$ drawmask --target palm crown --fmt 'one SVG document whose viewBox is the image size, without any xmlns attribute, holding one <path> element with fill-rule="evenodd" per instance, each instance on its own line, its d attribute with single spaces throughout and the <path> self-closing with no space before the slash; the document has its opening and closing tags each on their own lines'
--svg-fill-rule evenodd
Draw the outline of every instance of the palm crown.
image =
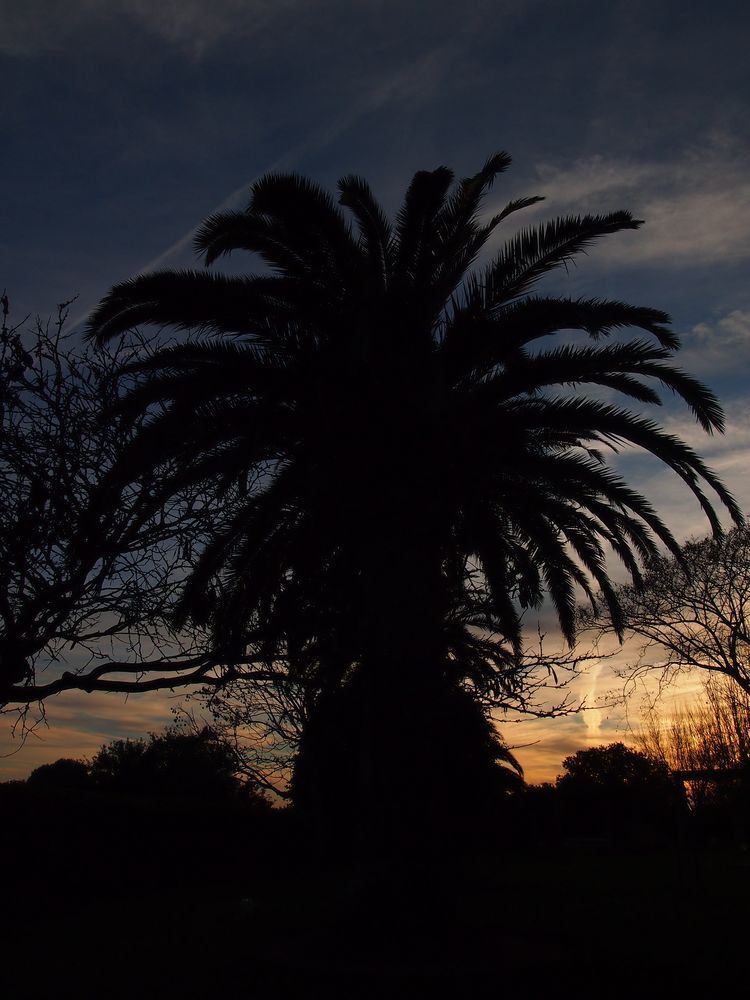
<svg viewBox="0 0 750 1000">
<path fill-rule="evenodd" d="M 182 472 L 161 483 L 160 498 L 206 478 L 248 485 L 243 503 L 217 513 L 217 531 L 185 584 L 184 614 L 210 614 L 229 656 L 255 637 L 270 658 L 284 653 L 298 673 L 322 668 L 337 684 L 355 664 L 375 659 L 418 674 L 422 667 L 485 687 L 501 687 L 519 646 L 520 611 L 551 595 L 565 636 L 573 638 L 576 588 L 603 594 L 618 628 L 618 607 L 604 561 L 611 547 L 637 583 L 640 563 L 662 542 L 676 553 L 676 542 L 652 505 L 606 465 L 601 447 L 626 442 L 652 453 L 688 484 L 717 532 L 720 526 L 707 487 L 739 522 L 737 504 L 689 446 L 639 414 L 571 387 L 600 386 L 639 404 L 657 404 L 660 385 L 683 399 L 705 431 L 722 430 L 722 412 L 712 392 L 670 363 L 678 343 L 663 312 L 614 301 L 544 297 L 533 292 L 539 279 L 604 236 L 641 225 L 626 212 L 563 218 L 517 233 L 484 268 L 470 269 L 502 220 L 541 199 L 519 199 L 489 219 L 479 215 L 482 199 L 511 159 L 503 153 L 492 156 L 479 173 L 454 185 L 451 170 L 416 173 L 394 224 L 389 222 L 364 180 L 351 176 L 339 181 L 339 205 L 316 185 L 295 175 L 266 175 L 254 185 L 248 209 L 209 217 L 195 237 L 207 265 L 237 249 L 259 255 L 268 268 L 245 278 L 191 271 L 146 274 L 114 287 L 90 318 L 90 334 L 101 341 L 146 322 L 198 333 L 141 364 L 142 383 L 122 404 L 138 412 L 159 405 L 122 466 L 128 476 L 179 458 Z M 569 330 L 583 331 L 586 342 L 549 347 L 543 338 Z M 605 340 L 622 327 L 642 331 L 626 340 Z M 219 606 L 208 597 L 217 578 L 225 588 Z"/>
</svg>

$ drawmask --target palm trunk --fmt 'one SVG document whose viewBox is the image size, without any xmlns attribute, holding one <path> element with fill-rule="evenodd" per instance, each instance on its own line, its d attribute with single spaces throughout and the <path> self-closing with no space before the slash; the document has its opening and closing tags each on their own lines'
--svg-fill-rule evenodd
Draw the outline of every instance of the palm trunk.
<svg viewBox="0 0 750 1000">
<path fill-rule="evenodd" d="M 368 592 L 366 651 L 361 662 L 362 684 L 358 773 L 359 839 L 362 851 L 385 858 L 424 849 L 435 823 L 435 732 L 431 712 L 445 684 L 443 634 L 443 591 L 439 560 L 414 538 L 397 545 L 393 540 L 374 554 Z"/>
</svg>

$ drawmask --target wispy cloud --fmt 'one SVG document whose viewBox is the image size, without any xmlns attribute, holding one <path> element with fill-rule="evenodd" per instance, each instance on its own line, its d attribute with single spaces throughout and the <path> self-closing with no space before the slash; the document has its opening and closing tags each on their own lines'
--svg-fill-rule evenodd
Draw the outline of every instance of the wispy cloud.
<svg viewBox="0 0 750 1000">
<path fill-rule="evenodd" d="M 686 337 L 686 348 L 680 353 L 680 362 L 687 370 L 700 369 L 703 375 L 722 373 L 731 375 L 750 369 L 750 310 L 737 309 L 712 322 L 702 322 L 692 328 L 689 339 Z"/>
<path fill-rule="evenodd" d="M 449 46 L 442 46 L 413 61 L 408 65 L 385 80 L 374 80 L 369 90 L 359 103 L 347 108 L 337 117 L 323 127 L 315 128 L 302 140 L 266 166 L 260 173 L 245 181 L 229 194 L 213 209 L 211 214 L 236 208 L 246 202 L 252 182 L 262 174 L 285 170 L 293 170 L 296 164 L 304 158 L 325 148 L 366 115 L 394 101 L 420 101 L 430 96 L 437 84 L 437 79 L 445 70 L 445 61 L 449 56 Z M 200 223 L 196 221 L 196 226 L 143 267 L 145 272 L 165 265 L 185 251 L 192 243 L 193 237 Z"/>
<path fill-rule="evenodd" d="M 218 42 L 237 34 L 254 34 L 264 29 L 268 23 L 300 5 L 300 0 L 169 0 L 154 4 L 152 0 L 122 0 L 122 6 L 125 13 L 138 23 L 166 41 L 181 46 L 198 55 Z"/>
<path fill-rule="evenodd" d="M 648 162 L 628 161 L 597 155 L 568 164 L 539 163 L 536 168 L 540 193 L 548 195 L 547 203 L 536 212 L 574 213 L 595 212 L 626 208 L 647 222 L 639 234 L 624 234 L 599 249 L 593 259 L 600 265 L 641 265 L 656 262 L 667 266 L 684 267 L 750 257 L 750 179 L 747 168 L 747 151 L 721 135 L 711 136 L 702 149 L 689 148 L 670 160 Z"/>
<path fill-rule="evenodd" d="M 665 431 L 678 437 L 700 454 L 706 463 L 719 477 L 745 511 L 750 511 L 750 399 L 738 398 L 725 404 L 726 429 L 724 434 L 706 435 L 697 423 L 687 414 L 667 415 L 660 422 Z M 697 501 L 687 485 L 683 484 L 670 469 L 638 449 L 624 448 L 614 463 L 620 473 L 650 500 L 678 540 L 707 535 L 711 529 Z M 715 507 L 723 523 L 729 527 L 730 518 L 714 495 Z"/>
<path fill-rule="evenodd" d="M 195 59 L 210 55 L 221 43 L 252 39 L 256 45 L 285 43 L 291 34 L 306 35 L 330 28 L 334 32 L 341 13 L 351 14 L 352 5 L 343 0 L 316 0 L 312 3 L 301 0 L 158 0 L 26 0 L 0 0 L 0 54 L 16 57 L 27 57 L 67 48 L 78 40 L 100 31 L 108 33 L 130 25 Z M 357 16 L 373 18 L 380 27 L 387 27 L 404 8 L 396 0 L 357 0 Z M 537 6 L 541 0 L 493 0 L 492 14 L 514 19 L 526 15 L 530 7 Z M 453 37 L 459 36 L 468 26 L 481 20 L 483 4 L 479 3 L 474 10 L 465 11 L 462 22 Z M 419 5 L 437 17 L 451 8 L 438 0 Z M 418 17 L 422 12 L 416 11 L 412 22 L 417 36 Z M 278 30 L 281 23 L 284 30 L 281 37 Z"/>
<path fill-rule="evenodd" d="M 110 0 L 105 4 L 97 0 L 68 0 L 64 3 L 56 3 L 49 0 L 27 0 L 22 4 L 12 0 L 1 0 L 0 7 L 2 30 L 0 34 L 0 52 L 16 57 L 63 49 L 75 38 L 93 30 L 106 29 L 114 21 L 122 19 L 198 57 L 225 38 L 253 34 L 264 30 L 270 21 L 281 16 L 300 4 L 300 0 L 162 0 L 158 4 L 147 0 Z"/>
<path fill-rule="evenodd" d="M 394 102 L 412 102 L 417 104 L 433 95 L 440 77 L 449 71 L 454 50 L 452 40 L 438 46 L 390 74 L 387 79 L 374 78 L 360 100 L 345 109 L 325 125 L 315 127 L 301 140 L 265 166 L 261 171 L 246 179 L 211 209 L 209 215 L 236 209 L 246 204 L 252 183 L 263 174 L 279 171 L 294 171 L 302 160 L 325 149 L 367 115 Z M 142 273 L 192 262 L 192 247 L 194 236 L 203 219 L 201 218 L 177 239 L 130 276 Z M 71 329 L 85 322 L 94 307 L 88 304 L 84 311 L 74 317 L 69 324 Z"/>
<path fill-rule="evenodd" d="M 82 694 L 78 692 L 68 692 L 50 701 L 46 708 L 49 726 L 41 722 L 24 740 L 20 728 L 15 735 L 11 732 L 10 720 L 0 728 L 0 781 L 26 777 L 35 767 L 62 757 L 77 758 L 91 757 L 104 744 L 114 739 L 143 737 L 149 732 L 159 732 L 173 719 L 171 708 L 182 700 L 182 695 L 178 696 L 157 692 L 128 697 L 106 693 Z"/>
</svg>

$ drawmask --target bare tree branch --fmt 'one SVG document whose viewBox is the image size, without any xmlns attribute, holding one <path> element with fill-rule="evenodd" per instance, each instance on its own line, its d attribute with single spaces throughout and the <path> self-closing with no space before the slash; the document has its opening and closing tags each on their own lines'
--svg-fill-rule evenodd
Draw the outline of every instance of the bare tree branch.
<svg viewBox="0 0 750 1000">
<path fill-rule="evenodd" d="M 722 537 L 688 541 L 682 548 L 680 558 L 660 557 L 650 562 L 642 590 L 628 586 L 618 589 L 627 633 L 643 640 L 638 660 L 627 669 L 631 682 L 645 673 L 659 673 L 662 683 L 670 683 L 679 673 L 697 669 L 728 678 L 750 695 L 750 528 L 738 526 Z M 583 612 L 583 628 L 604 631 L 611 627 L 606 616 Z"/>
<path fill-rule="evenodd" d="M 153 341 L 137 336 L 99 352 L 81 346 L 64 329 L 69 302 L 60 305 L 56 323 L 37 321 L 31 330 L 10 326 L 8 298 L 3 295 L 3 323 L 0 335 L 0 704 L 21 706 L 65 690 L 146 691 L 206 682 L 208 673 L 222 661 L 204 628 L 177 629 L 173 609 L 196 552 L 211 536 L 234 500 L 231 489 L 219 497 L 215 486 L 198 484 L 162 500 L 156 475 L 146 475 L 102 493 L 101 484 L 149 418 L 148 412 L 136 420 L 117 411 L 119 397 L 134 386 L 126 364 L 151 353 Z M 55 675 L 45 683 L 38 678 L 43 671 Z M 128 679 L 111 677 L 114 673 L 134 675 Z"/>
</svg>

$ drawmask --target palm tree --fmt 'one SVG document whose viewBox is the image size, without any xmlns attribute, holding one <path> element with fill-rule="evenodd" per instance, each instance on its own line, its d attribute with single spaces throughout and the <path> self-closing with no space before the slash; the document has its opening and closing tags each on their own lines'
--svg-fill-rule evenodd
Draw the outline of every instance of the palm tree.
<svg viewBox="0 0 750 1000">
<path fill-rule="evenodd" d="M 482 200 L 511 159 L 499 152 L 476 175 L 456 183 L 447 167 L 415 174 L 393 225 L 363 179 L 349 175 L 339 182 L 339 203 L 304 177 L 270 174 L 253 184 L 248 210 L 214 215 L 198 231 L 195 242 L 207 265 L 238 249 L 258 255 L 267 267 L 245 278 L 190 270 L 153 272 L 115 286 L 90 318 L 89 334 L 101 342 L 147 322 L 193 333 L 138 366 L 143 382 L 122 404 L 136 414 L 156 408 L 121 467 L 128 476 L 178 461 L 182 471 L 163 482 L 157 502 L 191 483 L 214 479 L 248 485 L 244 503 L 217 514 L 217 534 L 197 561 L 181 600 L 184 616 L 209 617 L 230 661 L 252 640 L 270 660 L 283 655 L 296 677 L 313 677 L 321 690 L 360 689 L 360 784 L 370 799 L 388 798 L 395 784 L 405 786 L 398 809 L 412 796 L 410 778 L 428 769 L 451 713 L 446 709 L 429 739 L 415 737 L 424 708 L 460 686 L 496 693 L 512 682 L 520 644 L 520 612 L 550 595 L 566 638 L 573 638 L 577 588 L 602 594 L 617 629 L 622 624 L 604 558 L 612 549 L 638 584 L 641 564 L 662 544 L 677 554 L 677 542 L 650 503 L 607 466 L 602 448 L 633 444 L 662 460 L 692 489 L 716 533 L 721 529 L 707 486 L 740 522 L 736 502 L 691 448 L 638 413 L 579 389 L 599 386 L 639 404 L 657 404 L 659 385 L 683 399 L 706 432 L 723 429 L 721 408 L 709 389 L 671 364 L 678 343 L 663 312 L 616 301 L 546 297 L 534 292 L 539 280 L 604 236 L 641 225 L 626 212 L 563 218 L 517 233 L 484 267 L 471 268 L 501 222 L 540 198 L 518 199 L 490 217 L 479 215 Z M 547 337 L 582 330 L 586 342 L 550 346 Z M 641 335 L 611 343 L 608 336 L 620 328 L 638 329 Z"/>
</svg>

